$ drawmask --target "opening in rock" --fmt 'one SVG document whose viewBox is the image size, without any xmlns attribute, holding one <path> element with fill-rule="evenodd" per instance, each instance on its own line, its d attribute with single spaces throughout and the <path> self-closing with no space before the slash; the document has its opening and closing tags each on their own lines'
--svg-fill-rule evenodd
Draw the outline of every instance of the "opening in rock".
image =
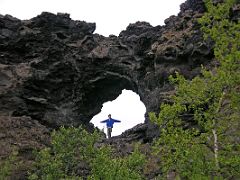
<svg viewBox="0 0 240 180">
<path fill-rule="evenodd" d="M 125 90 L 125 88 L 122 92 L 115 100 L 106 102 L 103 105 L 101 112 L 93 117 L 91 121 L 93 124 L 101 130 L 104 129 L 105 135 L 107 132 L 106 123 L 101 123 L 99 122 L 108 118 L 108 114 L 111 114 L 113 119 L 121 120 L 121 123 L 115 123 L 113 128 L 112 135 L 112 136 L 116 136 L 119 135 L 128 129 L 129 129 L 140 123 L 143 123 L 145 119 L 146 108 L 142 101 L 140 101 L 140 97 L 137 94 L 130 90 Z"/>
</svg>

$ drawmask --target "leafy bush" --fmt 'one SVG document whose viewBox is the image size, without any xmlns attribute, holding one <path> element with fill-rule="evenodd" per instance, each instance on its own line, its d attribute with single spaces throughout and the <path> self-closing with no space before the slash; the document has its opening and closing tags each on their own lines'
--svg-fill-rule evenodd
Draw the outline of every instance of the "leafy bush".
<svg viewBox="0 0 240 180">
<path fill-rule="evenodd" d="M 210 38 L 215 42 L 214 51 L 215 56 L 220 65 L 210 70 L 203 68 L 201 76 L 196 77 L 191 80 L 186 79 L 177 73 L 175 77 L 170 76 L 170 81 L 176 85 L 177 89 L 176 93 L 172 98 L 173 104 L 162 104 L 160 108 L 160 112 L 157 117 L 154 113 L 150 113 L 150 119 L 159 125 L 161 130 L 160 137 L 155 143 L 155 149 L 162 159 L 161 166 L 165 178 L 170 172 L 174 172 L 181 177 L 192 179 L 198 178 L 202 179 L 214 177 L 220 178 L 240 178 L 240 146 L 238 140 L 239 135 L 240 95 L 239 91 L 240 77 L 240 32 L 240 23 L 229 20 L 230 9 L 235 5 L 235 0 L 227 0 L 214 6 L 210 0 L 206 0 L 206 5 L 208 12 L 198 21 L 201 23 L 205 38 Z"/>
<path fill-rule="evenodd" d="M 0 179 L 6 179 L 10 176 L 11 176 L 13 169 L 19 165 L 20 164 L 16 163 L 17 155 L 18 155 L 17 151 L 13 151 L 6 160 L 1 163 L 0 164 Z"/>
<path fill-rule="evenodd" d="M 46 148 L 37 153 L 35 167 L 36 165 L 35 171 L 30 175 L 29 179 L 56 179 L 77 178 L 74 170 L 77 165 L 80 161 L 91 159 L 94 155 L 95 152 L 94 147 L 94 143 L 99 139 L 99 135 L 96 130 L 93 134 L 90 134 L 85 130 L 81 128 L 76 128 L 72 127 L 66 128 L 62 127 L 57 131 L 53 131 L 52 136 L 51 134 L 52 140 L 50 148 Z"/>
<path fill-rule="evenodd" d="M 139 152 L 138 148 L 136 147 L 133 153 L 130 155 L 124 158 L 118 157 L 113 157 L 111 153 L 111 149 L 107 147 L 102 147 L 104 148 L 99 149 L 96 155 L 96 157 L 92 162 L 92 175 L 88 178 L 93 180 L 98 179 L 121 180 L 132 179 L 142 179 L 141 172 L 142 166 L 144 165 L 145 161 L 145 156 Z"/>
<path fill-rule="evenodd" d="M 50 148 L 46 148 L 36 153 L 36 157 L 35 170 L 30 174 L 29 179 L 50 179 L 79 179 L 84 178 L 77 175 L 76 171 L 78 167 L 78 162 L 85 162 L 90 167 L 88 179 L 141 179 L 140 172 L 141 167 L 144 163 L 144 157 L 137 149 L 130 155 L 126 157 L 113 157 L 113 150 L 108 146 L 103 146 L 99 148 L 94 147 L 95 143 L 99 140 L 100 134 L 96 131 L 92 134 L 88 133 L 87 131 L 82 128 L 72 128 L 74 127 L 66 128 L 62 127 L 57 131 L 52 132 L 52 142 Z"/>
</svg>

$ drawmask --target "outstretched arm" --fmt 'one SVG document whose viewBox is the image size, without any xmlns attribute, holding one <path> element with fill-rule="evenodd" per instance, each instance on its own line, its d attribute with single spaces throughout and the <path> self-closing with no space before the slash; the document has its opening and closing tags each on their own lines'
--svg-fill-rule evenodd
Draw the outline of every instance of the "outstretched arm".
<svg viewBox="0 0 240 180">
<path fill-rule="evenodd" d="M 114 122 L 122 122 L 120 120 L 112 119 Z"/>
<path fill-rule="evenodd" d="M 104 121 L 100 121 L 100 123 L 105 123 L 109 120 L 102 120 Z"/>
</svg>

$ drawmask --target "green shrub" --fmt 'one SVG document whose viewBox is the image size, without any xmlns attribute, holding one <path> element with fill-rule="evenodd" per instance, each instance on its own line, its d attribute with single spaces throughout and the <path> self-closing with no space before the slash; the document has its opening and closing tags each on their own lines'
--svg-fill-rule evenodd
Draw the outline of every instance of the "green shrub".
<svg viewBox="0 0 240 180">
<path fill-rule="evenodd" d="M 160 108 L 160 112 L 158 116 L 153 113 L 149 114 L 151 120 L 159 125 L 160 129 L 160 137 L 156 141 L 154 147 L 155 151 L 160 155 L 161 161 L 161 168 L 165 179 L 169 173 L 174 172 L 180 177 L 191 179 L 207 179 L 212 178 L 223 179 L 240 178 L 240 147 L 238 138 L 240 134 L 239 128 L 240 96 L 239 90 L 240 78 L 240 23 L 231 21 L 229 18 L 231 9 L 237 1 L 231 0 L 227 0 L 223 3 L 215 5 L 210 0 L 206 0 L 206 5 L 208 12 L 198 21 L 201 23 L 205 38 L 211 38 L 214 42 L 214 52 L 215 58 L 219 61 L 219 65 L 210 70 L 202 68 L 202 75 L 189 80 L 177 73 L 175 77 L 170 76 L 170 81 L 176 85 L 176 93 L 172 98 L 172 104 L 162 104 Z"/>
<path fill-rule="evenodd" d="M 113 157 L 112 152 L 111 154 L 111 149 L 107 147 L 103 147 L 97 151 L 95 160 L 93 158 L 92 165 L 92 175 L 87 179 L 93 179 L 91 180 L 100 179 L 118 180 L 135 179 L 143 179 L 141 171 L 145 162 L 145 156 L 139 152 L 137 145 L 135 149 L 132 154 L 128 156 L 123 158 L 119 157 Z"/>
<path fill-rule="evenodd" d="M 95 143 L 99 140 L 100 134 L 96 131 L 92 134 L 89 133 L 82 128 L 72 128 L 74 127 L 67 128 L 61 127 L 58 131 L 54 131 L 51 136 L 52 138 L 51 147 L 42 150 L 36 153 L 36 157 L 35 170 L 30 174 L 29 179 L 33 180 L 36 179 L 45 179 L 49 180 L 62 179 L 79 179 L 84 178 L 76 175 L 77 166 L 79 162 L 85 162 L 90 167 L 88 179 L 141 179 L 140 172 L 144 163 L 144 156 L 139 152 L 137 147 L 132 154 L 126 157 L 113 157 L 113 150 L 108 146 L 103 145 L 98 148 L 94 147 Z"/>
<path fill-rule="evenodd" d="M 36 153 L 35 171 L 30 175 L 29 179 L 58 179 L 75 178 L 73 179 L 79 178 L 75 174 L 74 170 L 79 162 L 84 160 L 88 161 L 90 159 L 94 157 L 95 150 L 94 149 L 94 143 L 99 139 L 99 135 L 96 130 L 93 134 L 89 133 L 81 127 L 79 128 L 70 127 L 68 128 L 61 127 L 58 131 L 53 131 L 51 137 L 52 139 L 50 148 L 46 148 Z"/>
<path fill-rule="evenodd" d="M 10 157 L 5 158 L 7 159 L 1 163 L 0 164 L 0 179 L 6 179 L 11 175 L 14 168 L 15 167 L 19 166 L 18 165 L 18 163 L 16 163 L 17 155 L 18 155 L 17 151 L 13 151 L 9 156 Z"/>
</svg>

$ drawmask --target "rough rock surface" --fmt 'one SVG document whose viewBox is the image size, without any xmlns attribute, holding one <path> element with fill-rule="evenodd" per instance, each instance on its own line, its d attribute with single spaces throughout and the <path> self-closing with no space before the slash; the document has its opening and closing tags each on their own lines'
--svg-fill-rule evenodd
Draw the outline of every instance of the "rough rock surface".
<svg viewBox="0 0 240 180">
<path fill-rule="evenodd" d="M 0 16 L 0 124 L 0 146 L 4 148 L 4 143 L 9 142 L 25 145 L 30 149 L 36 146 L 40 148 L 46 143 L 43 139 L 47 139 L 49 128 L 54 128 L 64 125 L 68 126 L 72 125 L 76 126 L 82 124 L 90 130 L 94 127 L 89 122 L 94 115 L 100 112 L 103 103 L 115 99 L 124 88 L 138 93 L 148 112 L 153 111 L 158 112 L 160 103 L 168 100 L 168 96 L 175 91 L 168 81 L 168 76 L 178 71 L 189 79 L 199 74 L 201 64 L 211 65 L 213 57 L 212 43 L 204 41 L 197 20 L 205 10 L 202 0 L 187 0 L 181 7 L 180 13 L 176 16 L 172 16 L 165 20 L 165 26 L 152 26 L 146 22 L 137 22 L 128 26 L 126 30 L 122 31 L 119 36 L 113 36 L 105 37 L 98 34 L 94 34 L 95 24 L 72 20 L 68 14 L 53 14 L 45 12 L 34 18 L 22 21 L 9 15 Z M 146 115 L 146 123 L 126 132 L 122 136 L 126 141 L 139 140 L 146 142 L 152 139 L 157 134 Z M 239 18 L 239 6 L 232 10 L 238 14 L 232 18 Z M 17 132 L 21 133 L 26 130 L 26 134 L 17 138 Z M 1 149 L 0 157 L 4 157 L 6 150 Z M 7 135 L 10 131 L 13 135 Z M 17 147 L 21 149 L 21 145 Z"/>
<path fill-rule="evenodd" d="M 120 93 L 122 89 L 129 89 L 139 94 L 148 111 L 158 111 L 159 105 L 171 89 L 167 81 L 167 76 L 177 71 L 190 78 L 198 74 L 200 64 L 208 63 L 213 56 L 210 43 L 203 41 L 196 18 L 200 17 L 204 8 L 202 1 L 188 1 L 181 6 L 182 11 L 177 15 L 165 20 L 166 26 L 153 27 L 147 22 L 137 22 L 128 26 L 126 30 L 121 32 L 119 37 L 114 36 L 106 37 L 93 33 L 95 29 L 95 24 L 71 20 L 68 14 L 53 14 L 45 12 L 38 16 L 29 20 L 22 21 L 8 15 L 0 17 L 0 67 L 1 71 L 0 81 L 1 89 L 0 114 L 17 117 L 22 116 L 28 116 L 49 127 L 56 127 L 62 125 L 71 125 L 88 124 L 91 118 L 100 111 L 103 102 L 115 99 Z"/>
<path fill-rule="evenodd" d="M 14 167 L 14 171 L 9 179 L 26 179 L 27 173 L 34 159 L 33 153 L 32 155 L 33 150 L 39 150 L 49 145 L 50 141 L 49 135 L 50 133 L 49 129 L 42 125 L 37 121 L 29 117 L 25 116 L 18 117 L 4 116 L 0 116 L 0 162 L 10 155 L 17 151 L 18 155 L 16 160 L 18 164 Z"/>
<path fill-rule="evenodd" d="M 115 99 L 123 89 L 132 90 L 138 94 L 147 108 L 147 112 L 154 111 L 159 111 L 159 104 L 167 100 L 167 96 L 175 90 L 170 86 L 167 79 L 169 75 L 178 71 L 190 79 L 199 73 L 200 64 L 208 64 L 213 57 L 212 46 L 211 42 L 204 42 L 197 21 L 204 11 L 204 6 L 202 0 L 187 0 L 181 7 L 181 11 L 178 16 L 172 16 L 165 20 L 166 25 L 153 27 L 148 22 L 138 22 L 131 24 L 117 36 L 106 37 L 93 33 L 95 29 L 95 24 L 82 21 L 73 21 L 68 14 L 53 14 L 45 12 L 34 18 L 22 21 L 9 15 L 0 16 L 0 115 L 4 116 L 17 117 L 25 116 L 35 120 L 47 127 L 55 128 L 61 125 L 77 125 L 82 124 L 91 129 L 92 127 L 89 123 L 90 119 L 101 110 L 102 104 L 107 101 Z M 146 133 L 144 138 L 151 138 L 150 134 Z M 148 118 L 145 123 L 148 124 Z"/>
</svg>

